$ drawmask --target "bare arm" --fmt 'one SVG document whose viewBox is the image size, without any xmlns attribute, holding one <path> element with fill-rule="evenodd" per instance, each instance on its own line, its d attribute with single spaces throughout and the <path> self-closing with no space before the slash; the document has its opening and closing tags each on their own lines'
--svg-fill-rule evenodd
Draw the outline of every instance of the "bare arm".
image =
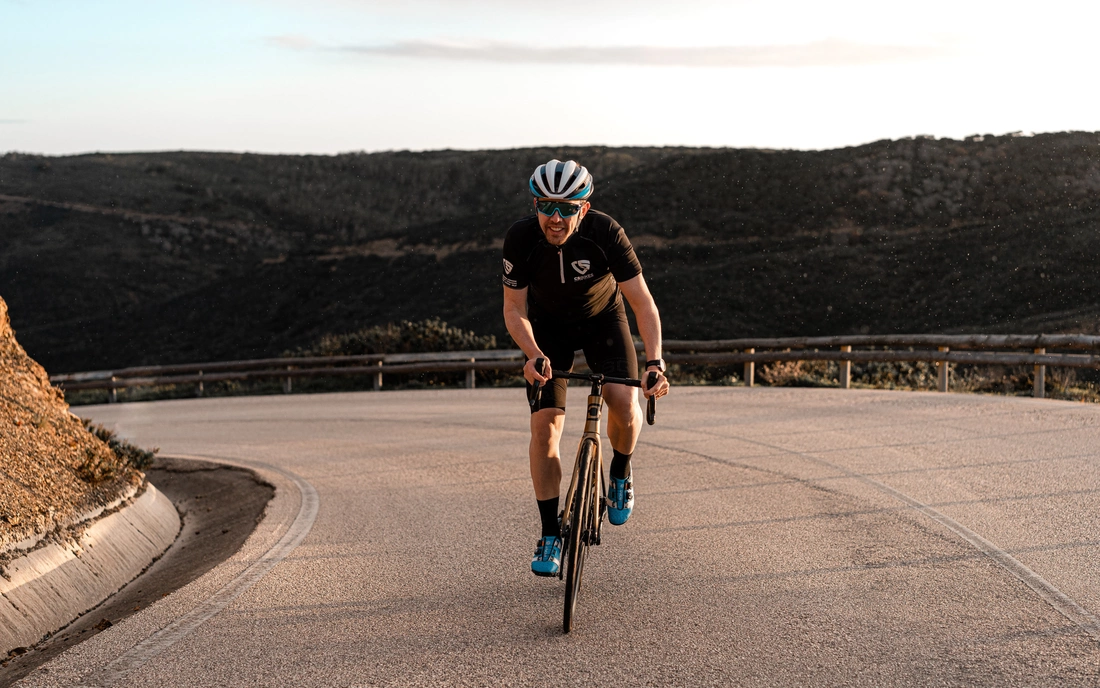
<svg viewBox="0 0 1100 688">
<path fill-rule="evenodd" d="M 647 360 L 661 360 L 663 355 L 660 315 L 654 300 L 642 275 L 638 276 L 618 284 L 621 290 L 634 313 L 640 335 L 644 345 Z M 668 393 L 668 382 L 656 366 L 647 366 L 647 370 L 652 370 L 660 373 L 657 384 L 652 388 L 643 388 L 646 397 L 654 395 L 658 397 Z"/>
<path fill-rule="evenodd" d="M 635 315 L 637 326 L 645 348 L 646 360 L 657 360 L 662 358 L 662 341 L 660 317 L 654 300 L 642 275 L 618 284 L 620 288 Z"/>
<path fill-rule="evenodd" d="M 539 358 L 549 359 L 541 350 L 535 340 L 532 327 L 527 312 L 527 288 L 515 289 L 508 287 L 504 287 L 504 317 L 507 330 L 515 342 L 529 359 L 524 367 L 524 375 L 528 382 L 538 381 L 544 383 L 550 379 L 550 369 L 547 364 L 541 376 L 534 368 L 534 361 Z"/>
</svg>

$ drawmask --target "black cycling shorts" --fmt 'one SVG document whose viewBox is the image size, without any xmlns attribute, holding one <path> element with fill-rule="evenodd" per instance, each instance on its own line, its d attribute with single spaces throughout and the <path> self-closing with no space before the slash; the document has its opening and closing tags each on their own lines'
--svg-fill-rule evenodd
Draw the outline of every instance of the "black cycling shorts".
<svg viewBox="0 0 1100 688">
<path fill-rule="evenodd" d="M 552 369 L 569 371 L 573 370 L 575 351 L 582 350 L 589 368 L 595 372 L 614 377 L 636 378 L 638 372 L 637 357 L 623 303 L 619 301 L 616 307 L 602 314 L 583 321 L 567 323 L 534 313 L 529 313 L 535 339 L 540 348 L 549 358 Z M 538 410 L 549 408 L 565 409 L 568 379 L 555 377 L 542 388 Z"/>
</svg>

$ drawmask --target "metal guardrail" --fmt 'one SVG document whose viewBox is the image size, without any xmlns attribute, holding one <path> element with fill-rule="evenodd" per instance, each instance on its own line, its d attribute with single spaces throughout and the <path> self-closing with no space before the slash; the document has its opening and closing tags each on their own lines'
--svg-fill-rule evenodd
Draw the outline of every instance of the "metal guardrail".
<svg viewBox="0 0 1100 688">
<path fill-rule="evenodd" d="M 940 392 L 949 391 L 949 363 L 981 365 L 1031 365 L 1035 367 L 1033 396 L 1044 397 L 1046 366 L 1100 368 L 1100 337 L 1085 335 L 860 335 L 827 337 L 755 338 L 723 340 L 671 340 L 664 342 L 665 359 L 668 364 L 709 365 L 744 364 L 744 384 L 754 386 L 756 363 L 784 361 L 835 361 L 840 363 L 840 387 L 850 388 L 852 362 L 935 362 L 938 368 Z M 206 382 L 282 379 L 284 392 L 292 391 L 293 378 L 372 375 L 375 389 L 381 389 L 384 375 L 430 372 L 466 371 L 466 387 L 475 387 L 477 370 L 521 370 L 524 355 L 518 349 L 400 354 L 370 354 L 354 356 L 290 357 L 127 368 L 54 375 L 50 382 L 66 390 L 107 389 L 111 401 L 116 401 L 118 388 L 194 384 L 201 397 Z M 1046 349 L 1091 350 L 1098 353 L 1048 353 Z M 890 347 L 896 350 L 857 350 L 853 347 Z"/>
</svg>

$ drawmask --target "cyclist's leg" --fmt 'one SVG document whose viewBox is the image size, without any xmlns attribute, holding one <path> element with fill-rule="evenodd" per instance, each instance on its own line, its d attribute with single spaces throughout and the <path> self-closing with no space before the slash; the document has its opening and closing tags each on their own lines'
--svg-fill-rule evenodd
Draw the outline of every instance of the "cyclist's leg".
<svg viewBox="0 0 1100 688">
<path fill-rule="evenodd" d="M 551 407 L 542 409 L 531 414 L 531 437 L 529 450 L 530 468 L 536 499 L 540 501 L 558 497 L 562 473 L 560 455 L 560 440 L 564 424 L 565 413 L 563 409 Z"/>
<path fill-rule="evenodd" d="M 607 426 L 609 439 L 612 447 L 615 451 L 625 454 L 632 454 L 641 431 L 642 421 L 642 413 L 638 398 L 638 389 L 619 385 L 607 385 L 604 391 L 604 395 L 608 408 L 608 422 Z"/>
<path fill-rule="evenodd" d="M 636 378 L 638 373 L 637 358 L 630 332 L 624 306 L 620 303 L 616 309 L 593 319 L 588 331 L 584 348 L 585 357 L 591 369 L 609 376 Z M 636 388 L 619 385 L 605 385 L 603 392 L 608 409 L 607 418 L 608 435 L 612 448 L 617 452 L 628 455 L 632 453 L 641 430 L 642 416 Z"/>
<path fill-rule="evenodd" d="M 608 487 L 608 520 L 613 525 L 623 525 L 631 514 L 634 503 L 633 480 L 630 468 L 630 461 L 641 429 L 642 417 L 636 388 L 613 384 L 604 386 L 604 398 L 608 406 L 607 421 L 608 434 L 613 450 Z M 586 358 L 591 368 L 609 376 L 637 378 L 637 360 L 624 309 L 621 303 L 617 309 L 594 320 L 591 337 L 585 349 Z"/>
<path fill-rule="evenodd" d="M 567 379 L 550 379 L 542 389 L 539 409 L 532 412 L 530 421 L 531 437 L 529 452 L 532 478 L 537 500 L 543 500 L 558 497 L 561 479 L 560 440 L 564 425 Z M 572 368 L 573 351 L 566 352 L 559 347 L 547 346 L 542 341 L 539 346 L 550 358 L 551 367 L 560 370 L 568 370 Z"/>
<path fill-rule="evenodd" d="M 562 474 L 559 447 L 565 415 L 564 409 L 551 407 L 538 410 L 531 415 L 530 469 L 539 513 L 541 532 L 531 564 L 531 571 L 539 576 L 557 576 L 560 570 L 562 545 L 558 520 L 560 483 Z"/>
<path fill-rule="evenodd" d="M 539 508 L 543 535 L 557 535 L 557 514 L 562 472 L 560 454 L 560 440 L 564 423 L 567 383 L 566 379 L 552 379 L 542 390 L 539 409 L 532 411 L 530 423 L 531 437 L 529 448 L 530 469 L 535 493 Z M 573 349 L 563 328 L 536 316 L 532 321 L 534 335 L 542 351 L 549 357 L 551 367 L 560 370 L 571 370 L 573 363 Z"/>
</svg>

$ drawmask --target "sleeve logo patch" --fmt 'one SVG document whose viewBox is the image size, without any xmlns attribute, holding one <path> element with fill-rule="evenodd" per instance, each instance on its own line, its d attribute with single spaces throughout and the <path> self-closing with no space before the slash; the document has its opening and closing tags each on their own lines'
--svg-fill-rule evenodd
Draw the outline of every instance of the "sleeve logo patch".
<svg viewBox="0 0 1100 688">
<path fill-rule="evenodd" d="M 586 274 L 590 268 L 590 260 L 577 260 L 579 261 L 574 261 L 570 264 L 576 272 L 582 275 Z"/>
<path fill-rule="evenodd" d="M 513 268 L 513 264 L 505 258 L 503 261 L 504 270 L 505 274 L 510 274 Z"/>
</svg>

